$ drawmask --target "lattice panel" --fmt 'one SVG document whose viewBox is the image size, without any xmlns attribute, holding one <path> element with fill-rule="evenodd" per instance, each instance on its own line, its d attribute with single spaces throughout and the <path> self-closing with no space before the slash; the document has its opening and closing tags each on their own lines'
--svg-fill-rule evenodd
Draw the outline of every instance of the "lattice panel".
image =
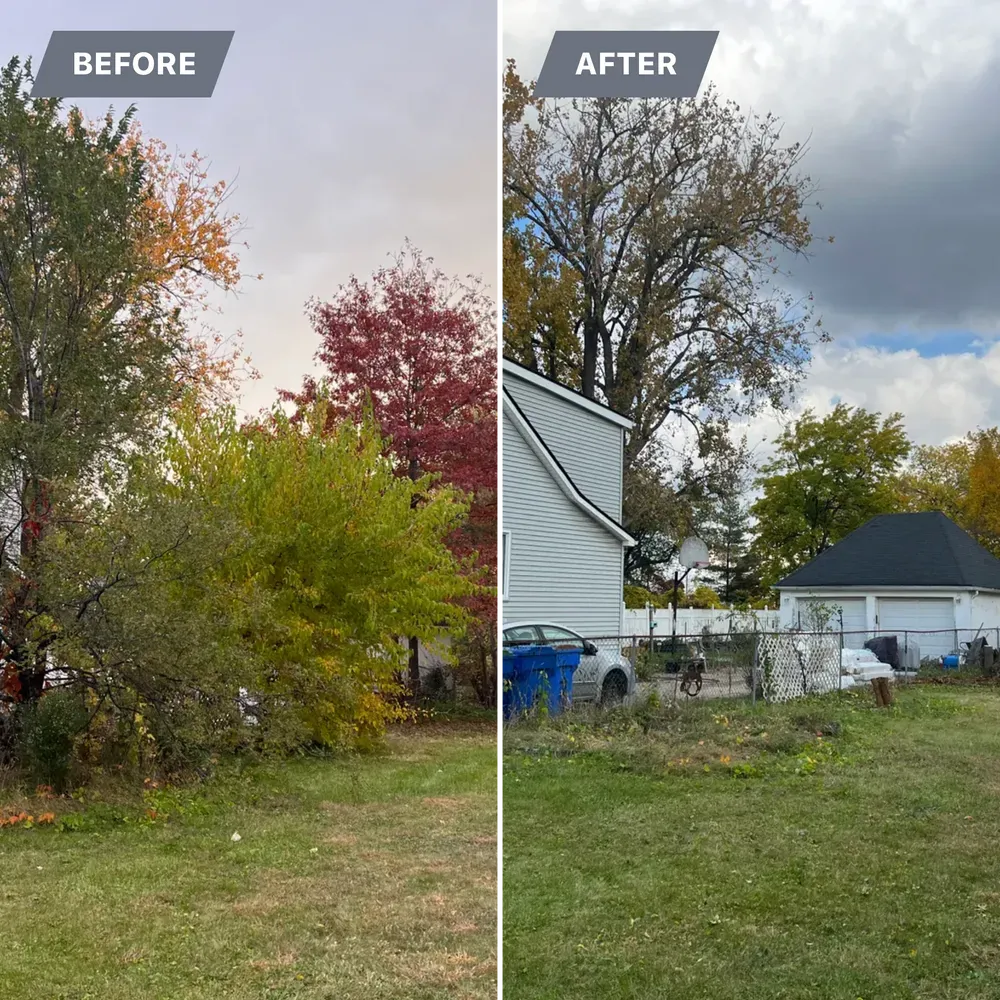
<svg viewBox="0 0 1000 1000">
<path fill-rule="evenodd" d="M 783 702 L 794 698 L 837 690 L 840 685 L 841 665 L 840 638 L 838 634 L 830 633 L 810 634 L 760 634 L 757 659 L 757 676 L 764 698 L 769 702 Z"/>
</svg>

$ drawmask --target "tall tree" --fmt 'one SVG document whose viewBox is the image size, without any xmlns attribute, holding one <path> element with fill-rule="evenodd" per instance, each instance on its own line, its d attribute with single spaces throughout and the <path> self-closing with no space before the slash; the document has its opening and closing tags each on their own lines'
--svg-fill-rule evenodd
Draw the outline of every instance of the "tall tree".
<svg viewBox="0 0 1000 1000">
<path fill-rule="evenodd" d="M 186 311 L 207 283 L 229 288 L 240 278 L 229 239 L 233 230 L 213 189 L 204 190 L 196 176 L 180 187 L 169 187 L 177 172 L 162 157 L 153 163 L 145 157 L 131 108 L 117 123 L 111 114 L 91 127 L 75 107 L 63 118 L 59 100 L 30 98 L 31 70 L 14 58 L 0 73 L 0 367 L 0 482 L 7 499 L 0 627 L 7 673 L 26 699 L 40 696 L 46 666 L 27 639 L 25 618 L 40 613 L 35 558 L 39 543 L 57 511 L 54 497 L 93 479 L 97 468 L 115 454 L 142 447 L 187 383 L 218 376 L 208 345 L 187 336 Z"/>
<path fill-rule="evenodd" d="M 715 438 L 707 433 L 702 437 L 694 454 L 668 450 L 662 437 L 653 440 L 625 471 L 623 511 L 624 521 L 637 543 L 625 551 L 626 582 L 658 590 L 669 585 L 673 565 L 685 536 L 705 531 L 718 504 L 746 474 L 748 458 L 745 442 L 733 442 L 729 435 L 720 432 Z"/>
<path fill-rule="evenodd" d="M 183 350 L 174 357 L 176 384 L 186 395 L 193 391 L 210 401 L 229 402 L 244 378 L 260 378 L 243 348 L 241 330 L 224 337 L 205 320 L 220 309 L 210 301 L 209 291 L 236 292 L 246 277 L 241 270 L 238 249 L 249 245 L 239 238 L 243 230 L 243 217 L 227 208 L 233 189 L 224 179 L 211 180 L 209 158 L 197 151 L 185 153 L 170 149 L 164 141 L 145 135 L 134 120 L 120 150 L 125 156 L 137 150 L 144 165 L 147 183 L 144 211 L 146 216 L 141 247 L 150 265 L 150 280 L 142 294 L 159 297 L 180 311 L 186 327 Z M 252 278 L 261 281 L 261 273 Z"/>
<path fill-rule="evenodd" d="M 666 479 L 671 474 L 661 448 L 654 443 L 635 462 L 627 474 L 627 485 L 623 499 L 623 519 L 636 542 L 635 546 L 625 549 L 625 579 L 627 584 L 657 591 L 667 586 L 668 571 L 676 556 L 683 538 L 692 533 L 697 516 L 696 506 Z"/>
<path fill-rule="evenodd" d="M 911 448 L 899 413 L 883 418 L 878 414 L 840 404 L 823 419 L 808 410 L 775 440 L 776 456 L 761 468 L 757 484 L 764 493 L 751 508 L 757 527 L 754 545 L 767 584 L 774 584 L 780 577 L 820 554 L 874 515 L 896 511 L 899 505 L 896 477 Z"/>
<path fill-rule="evenodd" d="M 964 519 L 974 535 L 995 551 L 1000 550 L 1000 430 L 993 428 L 976 434 L 976 441 L 969 473 L 969 487 L 964 509 Z"/>
<path fill-rule="evenodd" d="M 358 420 L 369 405 L 387 441 L 387 453 L 397 473 L 415 480 L 429 474 L 472 495 L 474 501 L 466 527 L 454 538 L 455 549 L 494 587 L 496 579 L 497 399 L 496 395 L 495 306 L 478 281 L 451 279 L 408 243 L 392 265 L 378 270 L 366 285 L 353 276 L 330 302 L 311 301 L 308 312 L 322 343 L 316 357 L 328 372 L 321 380 L 307 378 L 301 391 L 283 393 L 283 398 L 305 406 L 321 392 L 329 394 L 331 426 L 346 418 Z M 411 640 L 410 673 L 412 687 L 420 688 L 416 639 Z M 495 601 L 485 600 L 477 610 L 495 618 Z"/>
<path fill-rule="evenodd" d="M 551 255 L 555 273 L 573 271 L 580 286 L 573 329 L 579 332 L 578 384 L 585 396 L 600 397 L 636 422 L 627 447 L 626 464 L 629 468 L 670 417 L 689 423 L 698 433 L 735 415 L 754 413 L 763 405 L 783 406 L 788 392 L 801 377 L 819 328 L 811 323 L 808 305 L 773 287 L 781 254 L 802 255 L 811 243 L 810 226 L 804 212 L 810 182 L 797 174 L 804 149 L 798 144 L 784 145 L 775 118 L 747 116 L 710 90 L 698 100 L 600 100 L 530 102 L 512 64 L 505 77 L 504 190 L 512 220 L 507 232 L 525 232 Z M 514 351 L 523 351 L 525 331 L 516 325 L 504 331 Z"/>
<path fill-rule="evenodd" d="M 898 483 L 901 504 L 905 510 L 940 510 L 957 522 L 964 521 L 964 508 L 969 489 L 969 475 L 976 446 L 976 434 L 972 433 L 960 440 L 937 446 L 922 445 L 915 447 L 906 468 L 901 472 Z"/>
<path fill-rule="evenodd" d="M 1000 555 L 1000 428 L 992 427 L 971 432 L 961 440 L 938 446 L 921 446 L 915 449 L 912 462 L 899 479 L 899 489 L 904 508 L 911 510 L 940 510 L 975 537 L 977 541 L 995 554 Z"/>
</svg>

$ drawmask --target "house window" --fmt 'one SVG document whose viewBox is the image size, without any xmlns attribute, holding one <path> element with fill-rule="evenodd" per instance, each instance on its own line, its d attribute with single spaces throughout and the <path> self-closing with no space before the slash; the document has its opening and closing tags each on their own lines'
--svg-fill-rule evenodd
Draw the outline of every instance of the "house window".
<svg viewBox="0 0 1000 1000">
<path fill-rule="evenodd" d="M 507 601 L 509 594 L 509 576 L 511 541 L 511 533 L 505 530 L 502 534 L 501 568 L 502 576 L 502 599 Z"/>
</svg>

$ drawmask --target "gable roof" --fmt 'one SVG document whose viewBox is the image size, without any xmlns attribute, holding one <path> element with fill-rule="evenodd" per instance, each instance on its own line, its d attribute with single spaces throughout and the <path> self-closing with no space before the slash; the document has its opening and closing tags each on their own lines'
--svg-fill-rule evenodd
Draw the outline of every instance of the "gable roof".
<svg viewBox="0 0 1000 1000">
<path fill-rule="evenodd" d="M 1000 561 L 940 511 L 880 515 L 870 520 L 807 564 L 791 573 L 777 584 L 777 588 L 868 587 L 954 587 L 972 589 L 1000 590 Z"/>
<path fill-rule="evenodd" d="M 512 421 L 530 448 L 568 499 L 594 520 L 616 537 L 627 547 L 635 545 L 636 541 L 620 524 L 608 515 L 582 493 L 545 443 L 509 392 L 503 388 L 503 404 L 504 412 Z"/>
<path fill-rule="evenodd" d="M 604 404 L 585 396 L 581 393 L 504 356 L 503 363 L 503 372 L 522 379 L 611 422 L 630 430 L 634 425 L 633 421 Z"/>
</svg>

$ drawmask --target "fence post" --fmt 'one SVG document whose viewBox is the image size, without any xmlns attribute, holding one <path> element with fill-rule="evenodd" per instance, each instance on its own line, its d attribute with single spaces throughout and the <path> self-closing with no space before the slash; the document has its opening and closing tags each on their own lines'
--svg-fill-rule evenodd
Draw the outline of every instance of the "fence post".
<svg viewBox="0 0 1000 1000">
<path fill-rule="evenodd" d="M 755 707 L 756 703 L 757 676 L 758 668 L 759 654 L 760 636 L 755 633 L 754 641 L 753 660 L 751 674 L 751 691 L 752 707 Z"/>
<path fill-rule="evenodd" d="M 838 694 L 842 696 L 843 686 L 842 688 L 843 668 L 843 653 L 845 646 L 845 641 L 842 617 L 841 612 L 841 627 L 839 635 L 840 641 L 840 647 L 838 657 L 837 669 L 838 683 Z"/>
<path fill-rule="evenodd" d="M 633 672 L 635 674 L 637 662 L 637 639 L 635 635 L 631 636 L 630 656 L 630 660 Z"/>
<path fill-rule="evenodd" d="M 671 654 L 676 661 L 677 630 L 678 618 L 678 605 L 679 571 L 675 571 L 672 604 L 672 635 Z"/>
</svg>

